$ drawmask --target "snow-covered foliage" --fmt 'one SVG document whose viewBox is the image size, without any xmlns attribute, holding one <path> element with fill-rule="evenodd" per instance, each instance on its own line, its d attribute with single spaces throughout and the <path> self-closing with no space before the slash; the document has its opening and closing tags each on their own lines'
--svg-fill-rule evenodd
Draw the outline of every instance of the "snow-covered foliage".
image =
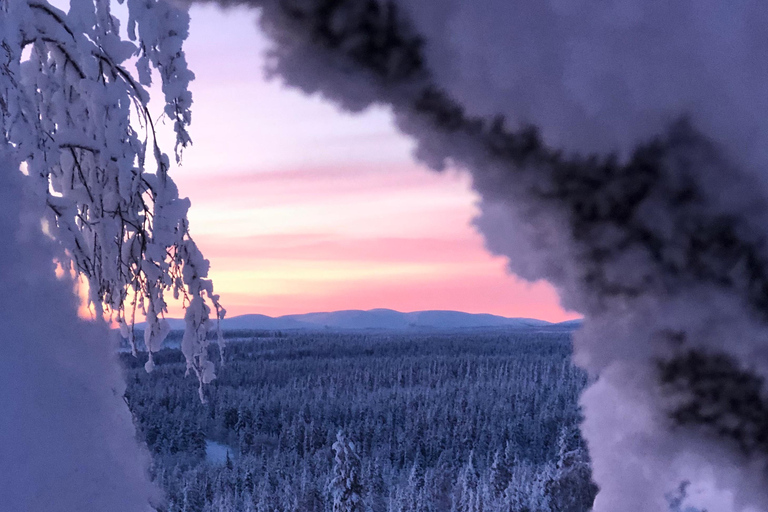
<svg viewBox="0 0 768 512">
<path fill-rule="evenodd" d="M 0 511 L 89 512 L 149 512 L 161 503 L 160 494 L 147 477 L 149 454 L 138 446 L 132 417 L 123 400 L 125 381 L 116 360 L 117 345 L 105 325 L 79 320 L 73 280 L 67 275 L 58 280 L 54 273 L 55 245 L 40 229 L 39 213 L 23 182 L 17 160 L 0 146 L 0 236 L 6 245 L 0 260 L 0 279 L 3 289 L 0 299 L 0 323 L 3 335 L 0 363 L 0 445 Z"/>
<path fill-rule="evenodd" d="M 347 109 L 359 110 L 373 104 L 391 105 L 399 127 L 418 141 L 417 157 L 437 169 L 452 165 L 468 169 L 482 198 L 477 224 L 492 251 L 508 256 L 512 270 L 526 278 L 550 280 L 558 287 L 565 306 L 585 314 L 585 327 L 576 339 L 576 360 L 598 378 L 584 396 L 584 426 L 600 488 L 594 511 L 663 511 L 668 505 L 664 497 L 674 483 L 688 479 L 709 489 L 708 506 L 722 511 L 768 507 L 764 473 L 768 458 L 760 432 L 765 431 L 768 312 L 768 243 L 765 228 L 768 223 L 768 121 L 766 41 L 767 5 L 755 1 L 726 6 L 716 0 L 657 3 L 635 0 L 600 2 L 465 0 L 217 0 L 221 4 L 260 7 L 262 28 L 274 41 L 270 70 L 290 85 L 326 97 Z M 743 390 L 748 390 L 748 399 L 729 400 Z"/>
<path fill-rule="evenodd" d="M 210 398 L 208 405 L 195 400 L 195 388 L 184 376 L 184 359 L 179 350 L 167 348 L 156 354 L 157 370 L 149 375 L 141 367 L 147 356 L 121 355 L 127 369 L 128 401 L 153 458 L 156 481 L 167 492 L 166 512 L 274 511 L 333 512 L 333 499 L 327 484 L 337 476 L 333 448 L 339 428 L 354 445 L 361 464 L 359 479 L 365 512 L 387 512 L 549 512 L 554 505 L 567 512 L 589 512 L 594 495 L 583 441 L 578 438 L 578 397 L 586 382 L 586 374 L 570 363 L 570 333 L 474 329 L 452 332 L 268 332 L 229 332 L 228 363 L 207 390 Z M 211 464 L 208 448 L 213 440 L 222 447 L 221 459 Z M 224 464 L 227 449 L 231 455 L 231 469 Z"/>
<path fill-rule="evenodd" d="M 364 508 L 363 491 L 360 481 L 362 471 L 360 458 L 356 452 L 354 443 L 347 438 L 343 431 L 339 431 L 335 442 L 332 447 L 334 454 L 334 476 L 329 485 L 329 490 L 332 497 L 333 512 L 362 512 Z"/>
<path fill-rule="evenodd" d="M 598 490 L 596 485 L 591 481 L 591 471 L 590 462 L 574 428 L 564 428 L 561 432 L 558 442 L 558 460 L 554 470 L 545 483 L 544 489 L 551 512 L 567 512 L 577 510 L 587 510 L 591 508 Z"/>
<path fill-rule="evenodd" d="M 0 111 L 2 115 L 2 142 L 17 168 L 21 168 L 41 210 L 30 215 L 39 215 L 46 232 L 60 243 L 57 258 L 64 268 L 74 268 L 88 279 L 91 306 L 99 313 L 104 312 L 118 322 L 129 337 L 138 310 L 147 317 L 146 343 L 152 352 L 158 349 L 169 329 L 164 317 L 166 292 L 182 298 L 186 307 L 187 332 L 183 345 L 188 366 L 204 384 L 214 378 L 213 365 L 207 360 L 206 337 L 213 321 L 225 315 L 207 277 L 209 265 L 190 238 L 186 216 L 190 201 L 179 197 L 177 187 L 168 174 L 171 163 L 156 142 L 156 122 L 147 106 L 153 69 L 160 75 L 166 105 L 164 114 L 173 124 L 176 135 L 176 160 L 190 141 L 189 132 L 191 96 L 187 86 L 194 75 L 188 70 L 181 46 L 188 32 L 188 13 L 160 0 L 127 0 L 129 40 L 121 38 L 119 20 L 110 13 L 110 0 L 72 0 L 67 13 L 43 0 L 0 0 L 0 32 L 3 64 L 0 68 Z M 136 63 L 138 79 L 128 67 L 132 59 Z M 153 370 L 151 357 L 146 370 Z"/>
</svg>

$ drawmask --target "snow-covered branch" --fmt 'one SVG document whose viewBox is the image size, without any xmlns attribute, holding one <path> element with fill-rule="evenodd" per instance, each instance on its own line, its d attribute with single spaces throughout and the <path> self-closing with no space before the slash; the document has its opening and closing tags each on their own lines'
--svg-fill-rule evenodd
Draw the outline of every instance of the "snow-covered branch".
<svg viewBox="0 0 768 512">
<path fill-rule="evenodd" d="M 170 160 L 158 145 L 155 122 L 148 107 L 149 93 L 143 88 L 151 83 L 152 69 L 159 73 L 166 104 L 164 114 L 172 121 L 176 135 L 176 160 L 191 140 L 187 130 L 190 120 L 191 95 L 187 87 L 194 75 L 188 70 L 181 46 L 189 31 L 187 13 L 159 0 L 128 0 L 130 41 L 121 39 L 118 19 L 111 14 L 109 0 L 73 0 L 67 13 L 42 0 L 0 3 L 0 31 L 4 56 L 0 70 L 0 107 L 2 111 L 2 142 L 13 148 L 13 155 L 25 171 L 41 205 L 48 205 L 44 217 L 46 230 L 60 243 L 59 259 L 67 269 L 69 260 L 88 280 L 92 307 L 115 318 L 132 341 L 136 310 L 147 316 L 146 345 L 151 352 L 159 349 L 167 332 L 165 293 L 183 298 L 187 311 L 187 334 L 183 348 L 190 368 L 203 384 L 214 377 L 212 365 L 207 361 L 206 338 L 212 322 L 225 315 L 207 275 L 209 265 L 190 237 L 186 216 L 190 203 L 180 196 L 169 174 Z M 126 67 L 134 59 L 137 63 L 138 79 Z M 138 118 L 141 130 L 131 122 Z M 151 356 L 146 369 L 154 367 Z"/>
</svg>

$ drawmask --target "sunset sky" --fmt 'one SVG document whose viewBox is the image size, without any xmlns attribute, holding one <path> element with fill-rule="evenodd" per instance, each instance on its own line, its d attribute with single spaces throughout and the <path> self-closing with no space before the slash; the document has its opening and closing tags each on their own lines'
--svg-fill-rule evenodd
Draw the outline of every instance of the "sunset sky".
<svg viewBox="0 0 768 512">
<path fill-rule="evenodd" d="M 435 173 L 412 161 L 412 142 L 397 133 L 386 110 L 373 110 L 354 116 L 342 113 L 321 99 L 283 88 L 278 82 L 263 79 L 265 41 L 254 28 L 255 15 L 246 11 L 196 7 L 191 10 L 192 24 L 186 50 L 189 63 L 198 78 L 191 84 L 194 97 L 192 133 L 194 144 L 184 155 L 183 167 L 173 172 L 182 194 L 191 198 L 193 206 L 189 214 L 194 238 L 212 264 L 211 277 L 230 315 L 249 313 L 275 315 L 344 309 L 392 308 L 403 311 L 443 309 L 547 319 L 557 321 L 576 317 L 560 309 L 555 291 L 546 283 L 529 284 L 506 273 L 504 260 L 487 255 L 481 238 L 471 226 L 477 199 L 466 176 L 457 172 Z"/>
</svg>

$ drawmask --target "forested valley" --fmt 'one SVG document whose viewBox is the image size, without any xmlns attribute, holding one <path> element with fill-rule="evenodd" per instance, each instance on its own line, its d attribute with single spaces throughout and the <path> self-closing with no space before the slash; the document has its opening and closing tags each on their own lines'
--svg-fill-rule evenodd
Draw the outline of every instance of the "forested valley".
<svg viewBox="0 0 768 512">
<path fill-rule="evenodd" d="M 206 404 L 198 399 L 196 378 L 185 375 L 185 360 L 179 349 L 166 348 L 155 355 L 156 370 L 148 374 L 143 369 L 147 354 L 121 354 L 128 378 L 126 398 L 153 458 L 152 475 L 166 492 L 166 512 L 559 512 L 587 512 L 595 496 L 587 453 L 577 428 L 580 416 L 577 399 L 588 378 L 570 362 L 570 333 L 496 329 L 447 332 L 228 332 L 223 364 L 218 359 L 218 348 L 211 346 L 211 358 L 217 361 L 217 379 L 205 387 Z"/>
</svg>

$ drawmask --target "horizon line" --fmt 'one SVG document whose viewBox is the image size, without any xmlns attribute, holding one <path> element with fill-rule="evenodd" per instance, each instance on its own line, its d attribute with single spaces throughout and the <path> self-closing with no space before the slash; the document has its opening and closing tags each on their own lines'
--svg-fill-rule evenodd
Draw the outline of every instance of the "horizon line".
<svg viewBox="0 0 768 512">
<path fill-rule="evenodd" d="M 429 309 L 409 311 L 402 311 L 389 308 L 374 308 L 370 309 L 345 309 L 325 311 L 312 311 L 304 313 L 291 313 L 275 316 L 257 312 L 249 313 L 243 313 L 231 316 L 227 316 L 222 320 L 225 320 L 253 315 L 258 315 L 275 319 L 287 317 L 321 314 L 327 314 L 349 312 L 363 312 L 367 313 L 379 311 L 388 311 L 400 314 L 408 314 L 430 312 L 437 312 L 458 313 L 470 315 L 484 315 L 512 320 L 518 319 L 531 320 L 535 320 L 552 324 L 557 324 L 584 320 L 583 317 L 554 322 L 533 317 L 515 316 L 508 316 L 490 313 L 473 313 L 465 311 L 446 309 Z M 184 320 L 184 318 L 172 317 L 165 317 L 165 320 Z M 144 323 L 144 321 L 136 323 Z"/>
</svg>

